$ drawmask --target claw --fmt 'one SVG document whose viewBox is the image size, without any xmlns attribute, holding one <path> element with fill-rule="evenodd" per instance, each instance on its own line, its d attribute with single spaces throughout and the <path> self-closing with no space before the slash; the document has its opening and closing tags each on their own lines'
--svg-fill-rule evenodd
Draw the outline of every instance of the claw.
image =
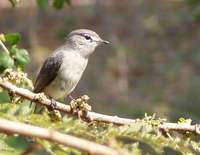
<svg viewBox="0 0 200 155">
<path fill-rule="evenodd" d="M 55 100 L 52 98 L 51 99 L 50 109 L 53 110 L 55 109 L 57 105 Z"/>
</svg>

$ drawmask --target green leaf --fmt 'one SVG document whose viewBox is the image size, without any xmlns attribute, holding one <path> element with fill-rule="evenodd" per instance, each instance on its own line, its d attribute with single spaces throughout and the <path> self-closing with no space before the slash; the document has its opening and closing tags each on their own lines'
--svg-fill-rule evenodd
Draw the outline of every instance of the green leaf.
<svg viewBox="0 0 200 155">
<path fill-rule="evenodd" d="M 29 55 L 27 50 L 25 49 L 20 49 L 15 45 L 13 46 L 12 46 L 10 50 L 10 54 L 14 59 L 17 66 L 23 69 L 25 68 L 25 64 L 26 66 L 30 61 Z"/>
<path fill-rule="evenodd" d="M 11 56 L 15 56 L 18 51 L 18 49 L 16 45 L 13 45 L 10 50 L 10 54 Z"/>
<path fill-rule="evenodd" d="M 200 1 L 198 0 L 186 0 L 187 3 L 192 6 L 198 6 L 200 3 Z"/>
<path fill-rule="evenodd" d="M 56 9 L 60 9 L 63 8 L 65 0 L 55 0 L 53 1 L 53 5 Z"/>
<path fill-rule="evenodd" d="M 6 155 L 10 155 L 13 154 L 14 151 L 16 154 L 16 149 L 12 147 L 9 146 L 6 142 L 7 141 L 5 141 L 8 136 L 4 134 L 1 133 L 0 136 L 0 154 Z"/>
<path fill-rule="evenodd" d="M 53 5 L 56 9 L 60 9 L 64 7 L 64 3 L 67 3 L 69 5 L 70 4 L 70 0 L 55 0 L 53 1 Z"/>
<path fill-rule="evenodd" d="M 20 152 L 22 152 L 30 145 L 31 141 L 24 137 L 20 136 L 10 136 L 6 138 L 5 142 L 10 146 L 14 148 L 16 148 L 14 149 Z"/>
<path fill-rule="evenodd" d="M 16 53 L 15 57 L 16 63 L 16 65 L 23 69 L 24 69 L 25 65 L 27 65 L 30 61 L 29 55 L 27 50 L 23 49 L 19 49 Z"/>
<path fill-rule="evenodd" d="M 7 68 L 12 68 L 14 65 L 14 61 L 13 60 L 7 53 L 0 51 L 0 72 L 1 72 Z"/>
<path fill-rule="evenodd" d="M 48 4 L 49 1 L 47 0 L 37 0 L 37 3 L 40 8 L 43 9 L 47 8 Z"/>
<path fill-rule="evenodd" d="M 12 5 L 12 7 L 15 7 L 17 4 L 17 0 L 9 0 Z"/>
<path fill-rule="evenodd" d="M 5 102 L 3 103 L 8 102 L 10 101 L 9 98 L 8 93 L 5 91 L 0 91 L 0 103 L 1 103 Z"/>
<path fill-rule="evenodd" d="M 7 33 L 9 34 L 5 34 L 5 40 L 11 44 L 14 45 L 18 43 L 19 43 L 19 42 L 21 39 L 21 37 L 19 33 Z"/>
</svg>

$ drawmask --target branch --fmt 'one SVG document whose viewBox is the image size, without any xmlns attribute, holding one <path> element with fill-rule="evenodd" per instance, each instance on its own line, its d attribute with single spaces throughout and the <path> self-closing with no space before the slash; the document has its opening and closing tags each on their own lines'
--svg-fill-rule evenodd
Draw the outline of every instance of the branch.
<svg viewBox="0 0 200 155">
<path fill-rule="evenodd" d="M 27 99 L 37 103 L 48 107 L 51 107 L 51 100 L 47 98 L 38 99 L 37 95 L 38 95 L 26 89 L 20 88 L 17 87 L 9 82 L 4 80 L 1 77 L 0 79 L 0 87 L 1 87 L 13 93 L 23 97 Z M 93 112 L 87 112 L 86 114 L 80 111 L 76 113 L 75 114 L 79 113 L 79 117 L 80 116 L 84 119 L 88 120 L 89 121 L 99 121 L 104 122 L 117 124 L 121 125 L 135 123 L 136 121 L 136 120 L 124 118 L 120 118 L 116 116 L 113 116 L 105 115 Z M 54 109 L 67 113 L 74 114 L 73 111 L 70 106 L 59 102 L 56 102 L 56 106 Z"/>
<path fill-rule="evenodd" d="M 128 125 L 134 123 L 135 123 L 139 120 L 138 119 L 134 119 L 122 118 L 115 116 L 111 116 L 97 113 L 93 112 L 87 112 L 86 114 L 81 111 L 77 112 L 78 113 L 73 113 L 73 111 L 70 106 L 59 102 L 56 102 L 56 106 L 55 109 L 66 113 L 75 114 L 80 116 L 84 119 L 90 121 L 95 121 L 102 122 L 111 123 L 119 125 Z M 42 100 L 38 100 L 36 96 L 38 95 L 26 89 L 16 87 L 16 86 L 7 81 L 4 81 L 1 77 L 0 80 L 0 87 L 1 87 L 13 93 L 23 97 L 27 99 L 43 105 L 49 107 L 51 107 L 51 100 L 44 98 Z M 162 123 L 164 124 L 159 125 L 159 129 L 162 131 L 168 132 L 168 131 L 187 132 L 191 132 L 195 134 L 200 136 L 200 124 L 193 125 L 184 123 Z"/>
<path fill-rule="evenodd" d="M 165 132 L 171 131 L 184 132 L 190 132 L 200 136 L 200 124 L 190 125 L 192 124 L 184 123 L 164 123 L 160 125 L 159 128 L 161 130 Z"/>
<path fill-rule="evenodd" d="M 8 54 L 10 54 L 9 50 L 8 50 L 2 41 L 0 39 L 0 44 L 4 51 Z"/>
<path fill-rule="evenodd" d="M 50 141 L 55 142 L 60 144 L 78 149 L 82 151 L 85 151 L 91 154 L 106 155 L 118 155 L 122 154 L 113 149 L 96 143 L 69 135 L 61 133 L 56 131 L 50 130 L 43 128 L 31 125 L 28 125 L 23 123 L 15 122 L 0 118 L 0 130 L 6 133 L 14 133 L 19 134 L 25 136 L 31 137 L 40 138 Z"/>
</svg>

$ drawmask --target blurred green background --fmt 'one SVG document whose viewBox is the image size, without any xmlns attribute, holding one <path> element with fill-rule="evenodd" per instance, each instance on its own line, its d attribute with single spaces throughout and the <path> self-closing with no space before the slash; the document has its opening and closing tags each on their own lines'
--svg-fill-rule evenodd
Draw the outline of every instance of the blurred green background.
<svg viewBox="0 0 200 155">
<path fill-rule="evenodd" d="M 21 0 L 18 7 L 13 9 L 7 0 L 0 0 L 0 29 L 1 33 L 14 32 L 19 32 L 22 36 L 21 47 L 25 48 L 29 51 L 31 58 L 31 62 L 26 69 L 30 78 L 34 80 L 36 76 L 38 69 L 47 55 L 59 46 L 64 43 L 64 39 L 70 31 L 79 28 L 86 28 L 91 29 L 99 33 L 102 38 L 110 41 L 111 45 L 99 47 L 90 59 L 88 66 L 79 84 L 73 94 L 74 98 L 87 93 L 91 98 L 91 103 L 94 111 L 107 114 L 111 114 L 130 117 L 143 117 L 145 113 L 151 114 L 155 113 L 160 117 L 166 117 L 173 121 L 181 117 L 191 118 L 198 123 L 200 116 L 199 110 L 200 106 L 200 0 L 167 0 L 163 1 L 155 0 L 126 0 L 122 1 L 118 0 L 72 0 L 70 5 L 66 5 L 63 9 L 57 10 L 50 6 L 41 9 L 37 7 L 35 0 Z"/>
</svg>

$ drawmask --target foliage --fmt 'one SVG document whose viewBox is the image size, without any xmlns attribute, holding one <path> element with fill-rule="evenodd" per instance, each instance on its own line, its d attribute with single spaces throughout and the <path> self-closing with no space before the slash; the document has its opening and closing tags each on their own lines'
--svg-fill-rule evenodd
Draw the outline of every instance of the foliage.
<svg viewBox="0 0 200 155">
<path fill-rule="evenodd" d="M 15 7 L 17 3 L 17 0 L 9 0 L 13 7 Z"/>
<path fill-rule="evenodd" d="M 55 0 L 53 1 L 53 5 L 56 9 L 60 9 L 63 8 L 65 3 L 70 4 L 70 0 Z"/>
<path fill-rule="evenodd" d="M 10 52 L 8 53 L 1 51 L 0 52 L 0 72 L 4 71 L 7 68 L 13 68 L 14 66 L 22 70 L 24 70 L 26 64 L 27 65 L 30 61 L 29 56 L 27 50 L 25 49 L 18 48 L 17 44 L 18 44 L 21 38 L 19 34 L 17 33 L 9 33 L 7 34 L 1 34 L 0 36 L 0 40 L 3 42 L 10 44 L 11 48 L 10 47 Z"/>
<path fill-rule="evenodd" d="M 144 119 L 139 120 L 138 122 L 131 125 L 119 126 L 111 124 L 99 123 L 95 122 L 89 123 L 84 122 L 78 119 L 75 119 L 67 115 L 63 116 L 62 120 L 57 120 L 53 119 L 50 111 L 46 111 L 42 114 L 33 114 L 28 100 L 23 100 L 20 104 L 16 104 L 20 100 L 12 100 L 13 104 L 8 100 L 7 102 L 3 101 L 0 104 L 0 117 L 15 121 L 18 121 L 42 127 L 56 130 L 83 138 L 115 148 L 125 153 L 138 154 L 166 154 L 170 152 L 173 152 L 185 154 L 200 154 L 200 145 L 199 140 L 191 135 L 185 134 L 185 135 L 170 133 L 170 137 L 165 137 L 159 130 L 158 125 L 166 120 L 157 118 L 154 116 L 156 115 L 150 116 L 145 115 Z M 12 135 L 0 134 L 0 154 L 8 155 L 13 153 L 20 154 L 27 150 L 34 144 L 38 144 L 43 147 L 32 151 L 36 154 L 39 152 L 41 153 L 56 154 L 82 154 L 79 150 L 74 149 L 45 141 L 46 140 L 23 137 L 19 135 Z M 4 65 L 5 70 L 3 76 L 11 80 L 12 83 L 22 87 L 29 88 L 31 84 L 25 84 L 27 80 L 26 74 L 21 71 L 29 61 L 28 54 L 27 52 L 20 52 L 25 50 L 16 47 L 19 42 L 19 36 L 17 35 L 6 34 L 2 36 L 10 36 L 8 37 L 0 37 L 5 39 L 1 39 L 2 41 L 11 43 L 10 52 L 5 59 L 11 59 L 14 63 L 9 66 Z M 13 69 L 20 68 L 17 72 L 9 70 L 7 69 L 12 67 Z M 189 121 L 182 118 L 178 122 L 182 123 Z M 20 64 L 16 61 L 22 62 Z M 3 50 L 1 53 L 5 53 Z M 5 93 L 3 90 L 0 91 Z"/>
<path fill-rule="evenodd" d="M 200 154 L 200 148 L 199 139 L 192 135 L 184 134 L 186 135 L 172 133 L 169 138 L 162 135 L 157 126 L 164 120 L 159 119 L 154 116 L 147 116 L 135 124 L 128 126 L 117 126 L 110 124 L 98 123 L 94 122 L 90 124 L 78 120 L 66 115 L 63 117 L 62 121 L 53 121 L 48 112 L 46 112 L 42 115 L 31 113 L 32 110 L 29 106 L 29 101 L 24 100 L 19 104 L 11 104 L 7 92 L 0 90 L 0 117 L 6 118 L 14 121 L 18 121 L 56 130 L 74 135 L 116 148 L 124 152 L 128 152 L 134 154 Z M 5 69 L 11 68 L 16 70 L 17 75 L 15 77 L 20 80 L 18 81 L 13 78 L 12 82 L 21 87 L 30 88 L 30 84 L 23 83 L 24 76 L 26 80 L 26 73 L 23 72 L 26 66 L 29 62 L 28 54 L 26 50 L 18 48 L 17 44 L 21 41 L 19 34 L 13 33 L 15 34 L 9 34 L 1 35 L 1 40 L 8 45 L 10 54 L 0 51 L 0 72 L 5 72 L 3 73 L 13 77 L 12 71 Z M 32 145 L 36 143 L 42 146 L 41 150 L 35 150 L 34 153 L 40 152 L 42 154 L 46 153 L 55 154 L 81 154 L 81 152 L 75 149 L 65 147 L 45 141 L 40 139 L 28 138 L 17 135 L 12 135 L 0 134 L 0 154 L 20 154 Z M 161 74 L 168 73 L 169 77 L 165 77 L 171 80 L 173 75 L 180 73 L 176 70 L 179 70 L 181 65 L 179 61 L 174 58 L 169 65 L 164 65 L 156 66 L 160 67 Z M 53 0 L 51 4 L 49 2 L 49 0 L 37 0 L 38 6 L 44 9 L 49 5 L 52 5 L 56 8 L 61 8 L 70 1 L 62 0 Z M 186 0 L 191 8 L 191 11 L 194 19 L 198 19 L 199 15 L 199 0 Z M 177 59 L 180 59 L 184 57 L 190 60 L 193 56 L 198 63 L 198 52 L 187 54 L 187 52 L 180 52 L 180 58 L 178 56 Z M 18 0 L 10 0 L 13 6 L 16 6 Z M 178 122 L 182 123 L 189 121 L 182 118 Z M 155 89 L 152 93 L 159 93 Z M 143 66 L 147 60 L 146 60 L 142 62 Z M 145 86 L 147 84 L 143 81 L 142 82 Z M 16 103 L 16 99 L 11 101 Z M 152 87 L 146 86 L 147 89 Z M 140 52 L 141 56 L 144 53 Z M 163 90 L 167 90 L 165 87 Z M 172 66 L 177 66 L 173 68 Z"/>
<path fill-rule="evenodd" d="M 199 21 L 200 21 L 200 1 L 198 0 L 186 0 L 187 4 L 190 6 L 192 15 L 193 15 L 194 20 Z"/>
<path fill-rule="evenodd" d="M 64 6 L 66 4 L 70 5 L 70 2 L 72 1 L 68 0 L 53 0 L 51 4 L 54 8 L 58 9 L 62 9 Z M 36 0 L 37 3 L 40 8 L 43 9 L 47 8 L 50 3 L 49 0 Z M 19 2 L 19 0 L 9 0 L 12 6 L 15 7 L 16 7 L 16 6 Z"/>
<path fill-rule="evenodd" d="M 171 135 L 171 138 L 164 137 L 161 133 L 158 128 L 158 124 L 164 120 L 159 119 L 155 119 L 155 116 L 145 116 L 145 118 L 132 125 L 120 126 L 116 126 L 112 124 L 107 124 L 94 122 L 90 124 L 84 122 L 80 120 L 74 119 L 66 115 L 63 117 L 62 121 L 52 121 L 47 112 L 42 115 L 40 114 L 32 114 L 29 109 L 28 104 L 24 102 L 24 104 L 15 104 L 5 103 L 1 104 L 0 112 L 0 116 L 14 121 L 18 121 L 43 127 L 60 131 L 88 139 L 98 143 L 105 144 L 126 153 L 128 152 L 134 154 L 161 154 L 169 152 L 179 152 L 183 154 L 200 154 L 200 146 L 199 141 L 195 141 L 193 135 Z M 43 149 L 39 151 L 44 151 L 53 154 L 79 154 L 81 153 L 77 150 L 69 148 L 56 144 L 51 143 L 40 139 L 32 139 L 14 135 L 14 136 L 1 134 L 0 146 L 5 146 L 4 149 L 0 149 L 1 154 L 7 154 L 14 151 L 18 153 L 21 153 L 34 143 L 40 144 Z"/>
</svg>

